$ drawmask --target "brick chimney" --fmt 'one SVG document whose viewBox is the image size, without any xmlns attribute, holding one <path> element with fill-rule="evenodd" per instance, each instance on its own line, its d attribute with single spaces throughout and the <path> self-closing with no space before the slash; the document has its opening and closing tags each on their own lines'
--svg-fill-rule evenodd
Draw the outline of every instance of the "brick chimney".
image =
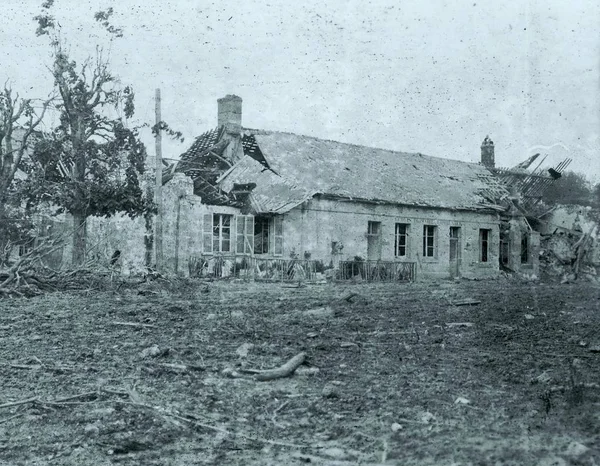
<svg viewBox="0 0 600 466">
<path fill-rule="evenodd" d="M 481 146 L 481 164 L 489 168 L 495 168 L 495 161 L 494 144 L 492 140 L 487 136 L 486 136 Z"/>
<path fill-rule="evenodd" d="M 241 134 L 242 110 L 242 98 L 235 95 L 226 95 L 225 97 L 218 99 L 218 127 L 225 126 L 226 133 L 237 135 Z"/>
</svg>

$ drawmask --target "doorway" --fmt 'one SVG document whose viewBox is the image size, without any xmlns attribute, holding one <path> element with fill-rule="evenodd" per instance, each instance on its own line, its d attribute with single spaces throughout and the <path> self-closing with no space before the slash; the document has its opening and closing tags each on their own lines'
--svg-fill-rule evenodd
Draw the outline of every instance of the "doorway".
<svg viewBox="0 0 600 466">
<path fill-rule="evenodd" d="M 450 227 L 449 252 L 450 278 L 460 277 L 460 227 Z"/>
<path fill-rule="evenodd" d="M 368 242 L 367 247 L 367 260 L 372 261 L 376 261 L 381 260 L 381 222 L 368 221 L 368 225 L 367 238 Z"/>
</svg>

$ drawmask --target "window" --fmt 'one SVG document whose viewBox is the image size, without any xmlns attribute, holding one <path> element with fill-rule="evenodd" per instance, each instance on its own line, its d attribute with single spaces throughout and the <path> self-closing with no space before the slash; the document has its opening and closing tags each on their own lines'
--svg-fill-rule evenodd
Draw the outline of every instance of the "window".
<svg viewBox="0 0 600 466">
<path fill-rule="evenodd" d="M 395 251 L 394 253 L 396 257 L 403 257 L 407 256 L 408 233 L 409 225 L 401 223 L 396 223 L 395 228 Z"/>
<path fill-rule="evenodd" d="M 480 229 L 479 238 L 480 236 L 480 262 L 488 262 L 489 258 L 489 242 L 491 235 L 491 230 L 487 229 Z"/>
<path fill-rule="evenodd" d="M 435 257 L 435 245 L 436 233 L 437 227 L 433 225 L 424 225 L 423 230 L 423 257 Z"/>
<path fill-rule="evenodd" d="M 231 231 L 232 215 L 220 214 L 213 214 L 213 252 L 231 252 Z"/>
<path fill-rule="evenodd" d="M 255 217 L 254 226 L 254 240 L 255 254 L 269 254 L 270 233 L 270 229 L 271 223 L 269 217 Z"/>
<path fill-rule="evenodd" d="M 369 221 L 368 224 L 368 230 L 367 234 L 369 235 L 378 236 L 380 232 L 381 222 Z"/>
<path fill-rule="evenodd" d="M 524 232 L 521 236 L 521 264 L 525 264 L 529 262 L 529 241 L 528 234 Z"/>
</svg>

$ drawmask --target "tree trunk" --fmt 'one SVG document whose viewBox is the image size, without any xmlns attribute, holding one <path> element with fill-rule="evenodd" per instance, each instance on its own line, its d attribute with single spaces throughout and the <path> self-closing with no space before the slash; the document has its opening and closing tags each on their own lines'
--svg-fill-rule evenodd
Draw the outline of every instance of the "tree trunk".
<svg viewBox="0 0 600 466">
<path fill-rule="evenodd" d="M 87 223 L 85 214 L 77 213 L 73 213 L 73 239 L 72 262 L 72 267 L 76 267 L 81 265 L 85 262 L 87 233 Z"/>
<path fill-rule="evenodd" d="M 7 247 L 8 243 L 8 224 L 9 220 L 7 218 L 8 215 L 4 207 L 4 201 L 0 201 L 0 267 L 7 263 L 10 255 L 10 252 Z"/>
</svg>

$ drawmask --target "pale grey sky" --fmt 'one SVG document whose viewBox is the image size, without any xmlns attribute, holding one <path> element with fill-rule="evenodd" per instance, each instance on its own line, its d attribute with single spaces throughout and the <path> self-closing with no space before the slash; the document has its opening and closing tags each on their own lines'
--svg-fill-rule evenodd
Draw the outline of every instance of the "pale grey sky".
<svg viewBox="0 0 600 466">
<path fill-rule="evenodd" d="M 163 119 L 187 137 L 185 144 L 166 143 L 164 157 L 177 158 L 198 134 L 216 126 L 216 99 L 232 92 L 244 98 L 243 123 L 247 127 L 287 131 L 340 141 L 478 162 L 480 144 L 487 133 L 495 141 L 497 165 L 510 167 L 536 152 L 547 154 L 551 166 L 568 156 L 575 160 L 570 167 L 600 181 L 600 3 L 595 0 L 530 0 L 520 1 L 476 0 L 440 0 L 399 2 L 395 0 L 216 1 L 166 0 L 55 0 L 55 12 L 74 56 L 80 59 L 93 52 L 96 42 L 108 47 L 106 38 L 94 24 L 93 13 L 110 6 L 115 9 L 114 24 L 125 28 L 125 37 L 112 43 L 111 69 L 136 90 L 138 119 L 152 123 L 154 88 L 161 87 L 163 99 Z M 45 67 L 50 61 L 47 40 L 35 37 L 32 17 L 40 11 L 41 0 L 3 0 L 4 20 L 0 28 L 0 80 L 10 79 L 15 90 L 36 98 L 48 93 L 52 82 Z M 153 152 L 152 140 L 147 138 L 149 151 Z"/>
</svg>

